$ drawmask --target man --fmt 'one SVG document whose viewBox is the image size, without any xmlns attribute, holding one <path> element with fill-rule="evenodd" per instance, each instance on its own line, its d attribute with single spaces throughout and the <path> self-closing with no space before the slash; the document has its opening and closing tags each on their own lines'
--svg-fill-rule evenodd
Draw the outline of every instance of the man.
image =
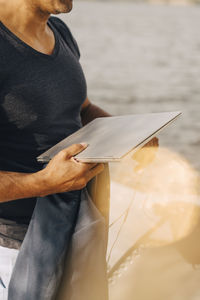
<svg viewBox="0 0 200 300">
<path fill-rule="evenodd" d="M 1 149 L 0 154 L 0 216 L 1 220 L 0 233 L 0 245 L 4 254 L 7 247 L 18 249 L 20 246 L 35 207 L 37 197 L 66 192 L 64 197 L 67 202 L 72 224 L 68 232 L 72 233 L 80 199 L 80 192 L 86 185 L 88 181 L 103 170 L 103 164 L 89 164 L 77 162 L 73 156 L 83 150 L 87 145 L 74 145 L 59 153 L 42 171 L 36 160 L 36 156 L 65 137 L 97 117 L 110 115 L 90 102 L 87 97 L 85 79 L 79 63 L 79 49 L 68 28 L 58 18 L 49 18 L 51 14 L 66 13 L 70 12 L 72 8 L 72 0 L 63 1 L 23 0 L 18 1 L 14 0 L 1 1 L 0 6 L 0 126 Z M 5 284 L 4 274 L 0 273 L 2 284 L 8 285 L 8 278 Z M 12 253 L 7 250 L 7 258 Z M 76 206 L 71 204 L 76 200 Z"/>
</svg>

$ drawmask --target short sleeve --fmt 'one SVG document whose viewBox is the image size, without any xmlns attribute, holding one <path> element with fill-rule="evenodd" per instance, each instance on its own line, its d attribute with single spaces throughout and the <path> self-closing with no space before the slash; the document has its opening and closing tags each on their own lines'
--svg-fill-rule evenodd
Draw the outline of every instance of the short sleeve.
<svg viewBox="0 0 200 300">
<path fill-rule="evenodd" d="M 61 19 L 57 17 L 52 17 L 52 15 L 49 19 L 59 32 L 64 40 L 68 45 L 74 54 L 79 60 L 80 58 L 80 51 L 78 45 L 69 28 Z"/>
</svg>

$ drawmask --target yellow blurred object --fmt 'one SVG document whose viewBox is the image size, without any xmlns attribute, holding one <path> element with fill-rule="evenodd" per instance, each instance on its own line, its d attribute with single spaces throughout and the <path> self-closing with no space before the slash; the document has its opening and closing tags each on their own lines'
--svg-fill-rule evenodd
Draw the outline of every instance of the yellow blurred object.
<svg viewBox="0 0 200 300">
<path fill-rule="evenodd" d="M 194 229 L 200 218 L 200 180 L 198 172 L 180 155 L 164 148 L 144 147 L 135 155 L 130 154 L 124 158 L 122 162 L 116 165 L 113 172 L 112 179 L 124 186 L 140 192 L 146 200 L 143 205 L 143 209 L 148 214 L 150 218 L 159 217 L 159 225 L 150 230 L 146 243 L 149 245 L 160 246 L 166 244 L 172 243 L 185 237 Z M 142 168 L 139 164 L 139 158 L 142 158 L 141 162 Z M 166 233 L 170 231 L 171 235 Z"/>
</svg>

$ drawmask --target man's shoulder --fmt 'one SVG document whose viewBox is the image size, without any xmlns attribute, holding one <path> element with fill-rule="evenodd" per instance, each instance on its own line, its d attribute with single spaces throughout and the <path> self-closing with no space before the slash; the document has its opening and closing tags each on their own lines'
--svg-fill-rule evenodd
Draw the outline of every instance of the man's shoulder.
<svg viewBox="0 0 200 300">
<path fill-rule="evenodd" d="M 53 16 L 50 16 L 49 20 L 57 29 L 62 36 L 65 41 L 70 47 L 73 52 L 80 58 L 80 53 L 78 45 L 70 29 L 66 23 L 61 19 L 57 17 Z"/>
<path fill-rule="evenodd" d="M 59 18 L 54 16 L 50 16 L 49 20 L 50 22 L 51 23 L 57 28 L 62 35 L 64 35 L 64 37 L 70 39 L 74 39 L 72 34 L 71 31 L 68 26 L 64 21 Z"/>
<path fill-rule="evenodd" d="M 66 31 L 70 31 L 68 26 L 61 18 L 54 16 L 51 15 L 49 18 L 49 21 L 63 29 L 68 30 Z"/>
</svg>

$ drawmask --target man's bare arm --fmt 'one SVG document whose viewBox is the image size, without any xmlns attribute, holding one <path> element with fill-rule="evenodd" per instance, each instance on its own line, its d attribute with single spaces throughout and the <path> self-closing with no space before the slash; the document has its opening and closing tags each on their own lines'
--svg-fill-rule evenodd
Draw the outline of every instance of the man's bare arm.
<svg viewBox="0 0 200 300">
<path fill-rule="evenodd" d="M 39 173 L 40 172 L 31 174 L 23 173 L 10 172 L 0 171 L 0 202 L 2 202 L 23 198 L 30 198 L 35 196 L 39 196 L 43 192 L 44 186 L 43 184 L 42 186 L 42 175 L 41 177 Z"/>
<path fill-rule="evenodd" d="M 54 157 L 44 169 L 38 172 L 29 174 L 25 173 L 20 173 L 0 171 L 0 202 L 4 202 L 18 199 L 49 195 L 50 194 L 65 192 L 75 190 L 79 190 L 85 187 L 88 181 L 89 181 L 104 169 L 104 164 L 86 163 L 81 163 L 76 161 L 73 156 L 85 149 L 88 145 L 75 144 L 63 150 Z"/>
<path fill-rule="evenodd" d="M 93 120 L 98 117 L 109 117 L 113 116 L 111 115 L 99 107 L 99 106 L 92 104 L 88 98 L 86 98 L 86 99 L 82 106 L 81 113 L 81 119 L 83 126 L 87 124 Z"/>
</svg>

